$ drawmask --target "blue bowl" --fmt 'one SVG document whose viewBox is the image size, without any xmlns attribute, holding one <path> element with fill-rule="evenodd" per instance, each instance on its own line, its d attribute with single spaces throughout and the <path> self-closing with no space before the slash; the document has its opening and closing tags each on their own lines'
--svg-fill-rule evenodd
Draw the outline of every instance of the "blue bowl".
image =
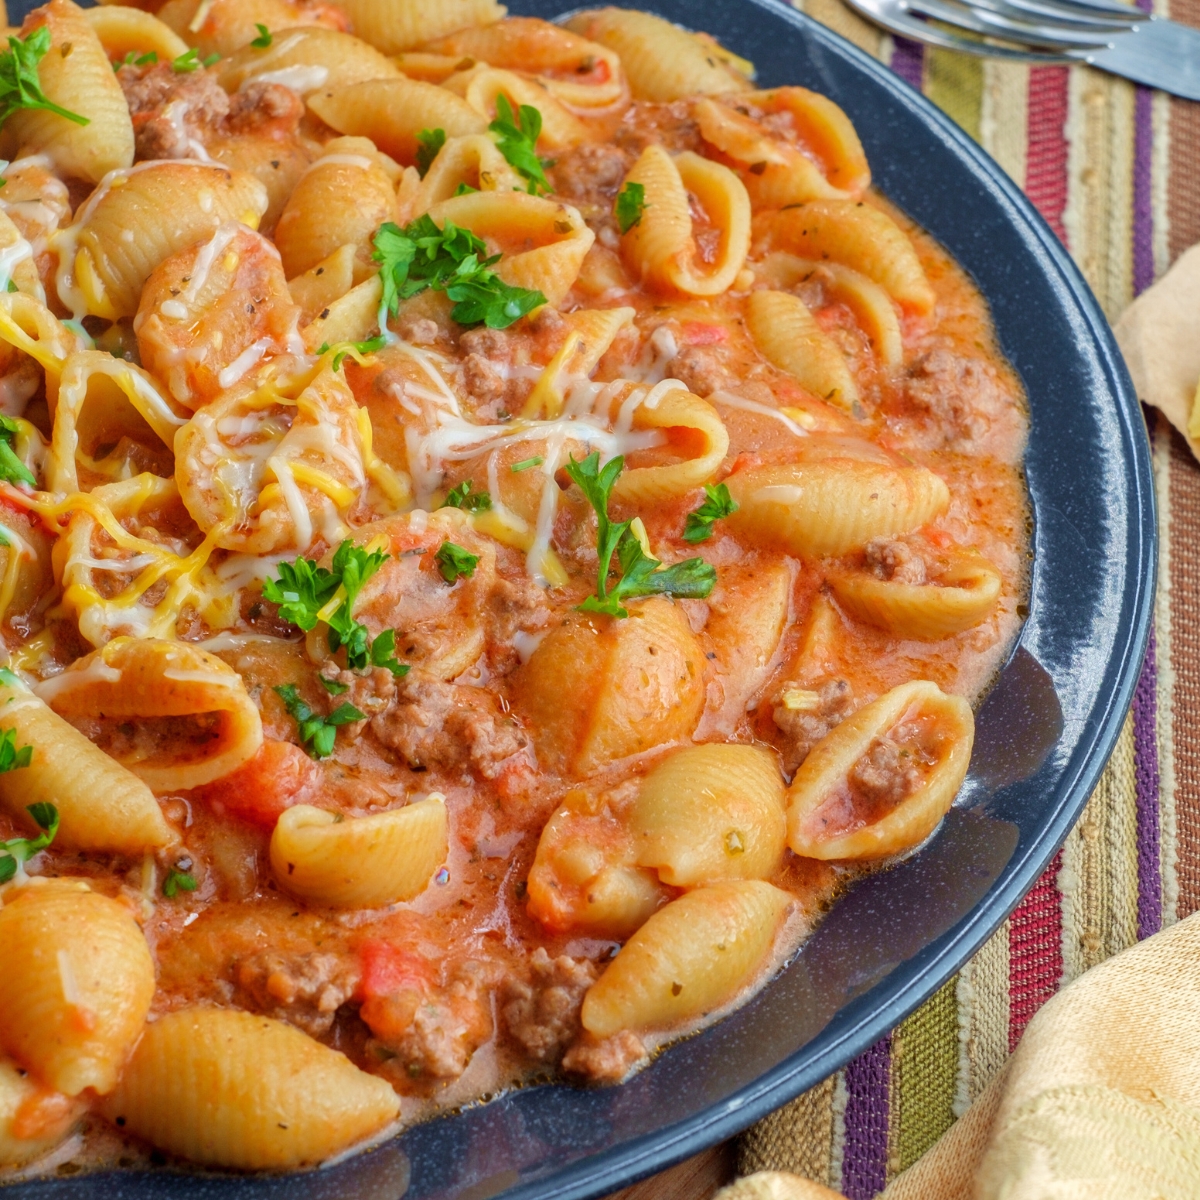
<svg viewBox="0 0 1200 1200">
<path fill-rule="evenodd" d="M 29 1182 L 4 1193 L 6 1200 L 393 1200 L 590 1199 L 623 1187 L 735 1134 L 828 1076 L 891 1029 L 965 963 L 1028 891 L 1058 848 L 1100 777 L 1127 710 L 1147 641 L 1156 570 L 1155 512 L 1150 460 L 1142 414 L 1110 329 L 1085 282 L 1050 229 L 998 166 L 931 104 L 870 57 L 805 16 L 770 0 L 650 0 L 648 7 L 670 20 L 703 28 L 756 64 L 763 86 L 802 83 L 843 106 L 862 137 L 877 186 L 956 256 L 989 301 L 1003 350 L 1025 383 L 1033 421 L 1025 465 L 1035 524 L 1030 613 L 1013 654 L 979 712 L 975 752 L 964 793 L 932 842 L 910 861 L 860 883 L 838 903 L 792 963 L 750 1003 L 717 1025 L 672 1047 L 622 1087 L 587 1089 L 558 1085 L 527 1088 L 410 1129 L 382 1148 L 316 1173 L 284 1177 L 120 1173 Z M 551 18 L 563 11 L 561 1 L 511 0 L 510 12 Z"/>
</svg>

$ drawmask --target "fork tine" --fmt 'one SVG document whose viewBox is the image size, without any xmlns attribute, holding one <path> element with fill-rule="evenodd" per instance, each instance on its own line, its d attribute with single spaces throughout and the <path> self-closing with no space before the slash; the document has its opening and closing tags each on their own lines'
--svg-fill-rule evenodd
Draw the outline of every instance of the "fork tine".
<svg viewBox="0 0 1200 1200">
<path fill-rule="evenodd" d="M 986 9 L 961 7 L 941 0 L 904 0 L 904 7 L 911 11 L 977 34 L 1004 38 L 1021 43 L 1032 43 L 1041 48 L 1093 51 L 1108 46 L 1110 39 L 1102 36 L 1093 37 L 1049 26 L 1014 20 Z"/>
<path fill-rule="evenodd" d="M 1127 32 L 1136 24 L 1101 15 L 1099 11 L 1089 14 L 1052 0 L 956 0 L 974 10 L 985 9 L 1016 20 L 1028 20 L 1030 16 L 1048 19 L 1051 23 L 1064 25 L 1064 33 L 1076 28 L 1079 32 L 1112 34 Z M 1139 20 L 1144 21 L 1147 17 L 1139 12 Z"/>
<path fill-rule="evenodd" d="M 1080 13 L 1086 15 L 1109 18 L 1133 24 L 1151 19 L 1148 13 L 1132 5 L 1124 3 L 1120 0 L 1041 0 L 1042 6 L 1049 10 L 1066 14 Z"/>
<path fill-rule="evenodd" d="M 980 42 L 944 31 L 909 15 L 901 9 L 898 0 L 847 0 L 851 7 L 865 17 L 895 34 L 938 47 L 982 57 L 989 57 L 1034 64 L 1065 64 L 1084 61 L 1079 54 L 1048 52 Z"/>
</svg>

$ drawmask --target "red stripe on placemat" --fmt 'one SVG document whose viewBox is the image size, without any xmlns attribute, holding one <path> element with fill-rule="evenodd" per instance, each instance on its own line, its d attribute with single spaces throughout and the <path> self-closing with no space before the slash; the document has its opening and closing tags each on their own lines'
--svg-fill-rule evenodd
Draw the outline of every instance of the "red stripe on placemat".
<svg viewBox="0 0 1200 1200">
<path fill-rule="evenodd" d="M 1026 182 L 1025 192 L 1063 243 L 1068 244 L 1063 218 L 1068 196 L 1068 146 L 1065 130 L 1068 114 L 1068 67 L 1033 67 L 1029 74 Z"/>
<path fill-rule="evenodd" d="M 1062 858 L 1061 850 L 1010 918 L 1009 934 L 1010 982 L 1009 1052 L 1014 1051 L 1025 1028 L 1038 1009 L 1057 992 L 1062 977 L 1062 920 L 1061 897 L 1057 884 Z"/>
</svg>

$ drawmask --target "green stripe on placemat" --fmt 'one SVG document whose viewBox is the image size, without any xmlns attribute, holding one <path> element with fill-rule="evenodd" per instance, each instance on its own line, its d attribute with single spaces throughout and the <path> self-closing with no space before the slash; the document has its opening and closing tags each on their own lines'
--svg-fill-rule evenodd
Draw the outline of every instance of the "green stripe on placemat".
<svg viewBox="0 0 1200 1200">
<path fill-rule="evenodd" d="M 898 1026 L 892 1038 L 891 1125 L 888 1171 L 889 1177 L 910 1166 L 948 1129 L 955 1119 L 953 1108 L 956 1089 L 959 1054 L 959 1026 L 957 1000 L 957 981 L 957 976 L 949 981 L 925 1004 Z"/>
<path fill-rule="evenodd" d="M 925 94 L 974 139 L 979 142 L 981 134 L 984 67 L 981 59 L 949 51 L 931 48 L 926 50 L 925 67 Z"/>
</svg>

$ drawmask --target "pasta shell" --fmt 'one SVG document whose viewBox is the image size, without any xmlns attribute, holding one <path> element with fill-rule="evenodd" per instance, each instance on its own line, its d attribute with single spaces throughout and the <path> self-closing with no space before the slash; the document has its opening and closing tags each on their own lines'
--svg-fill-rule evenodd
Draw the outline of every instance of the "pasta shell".
<svg viewBox="0 0 1200 1200">
<path fill-rule="evenodd" d="M 961 552 L 935 582 L 919 585 L 881 579 L 866 571 L 837 570 L 827 573 L 827 581 L 843 609 L 854 618 L 902 637 L 930 641 L 938 640 L 978 625 L 993 609 L 1000 593 L 1001 579 L 997 569 L 981 555 Z"/>
<path fill-rule="evenodd" d="M 703 654 L 681 610 L 669 601 L 658 597 L 635 603 L 628 619 L 574 613 L 544 638 L 518 676 L 517 695 L 533 731 L 539 759 L 550 769 L 584 779 L 608 763 L 691 735 L 704 704 Z"/>
<path fill-rule="evenodd" d="M 449 826 L 444 797 L 436 793 L 423 801 L 370 816 L 339 821 L 336 814 L 307 805 L 295 805 L 281 815 L 271 838 L 270 855 L 275 876 L 287 890 L 311 902 L 341 908 L 373 908 L 411 899 L 422 892 L 447 855 Z"/>
<path fill-rule="evenodd" d="M 709 744 L 681 749 L 659 764 L 643 781 L 629 820 L 639 866 L 654 868 L 667 885 L 689 888 L 734 879 L 764 879 L 774 874 L 781 866 L 785 845 L 785 790 L 776 755 L 763 747 L 728 744 Z"/>
<path fill-rule="evenodd" d="M 582 1027 L 600 1039 L 622 1031 L 669 1028 L 708 1014 L 732 1001 L 767 958 L 792 900 L 791 894 L 762 881 L 739 881 L 711 885 L 688 893 L 656 912 L 627 942 L 586 995 L 582 1009 Z"/>
<path fill-rule="evenodd" d="M 923 467 L 896 467 L 870 461 L 832 458 L 788 465 L 751 467 L 733 474 L 725 481 L 739 509 L 727 519 L 729 526 L 758 543 L 778 547 L 794 555 L 814 557 L 840 555 L 861 547 L 874 538 L 893 536 L 914 531 L 946 511 L 950 493 L 941 478 Z"/>
<path fill-rule="evenodd" d="M 0 1059 L 0 1167 L 19 1166 L 43 1155 L 65 1137 L 84 1112 L 82 1104 L 40 1085 L 10 1062 Z"/>
<path fill-rule="evenodd" d="M 634 505 L 649 504 L 684 495 L 713 479 L 728 451 L 729 439 L 723 422 L 712 405 L 679 387 L 662 393 L 651 392 L 633 414 L 632 423 L 634 429 L 660 429 L 677 432 L 688 438 L 685 444 L 695 455 L 674 463 L 641 467 L 633 465 L 622 473 L 613 488 L 613 496 Z"/>
<path fill-rule="evenodd" d="M 819 166 L 794 146 L 769 136 L 759 123 L 718 101 L 703 98 L 695 103 L 693 111 L 704 139 L 741 167 L 740 175 L 755 209 L 777 208 L 821 198 L 847 198 L 849 194 L 827 181 Z"/>
<path fill-rule="evenodd" d="M 12 113 L 6 127 L 24 152 L 47 155 L 60 174 L 96 184 L 110 171 L 131 166 L 134 154 L 134 136 L 129 109 L 103 46 L 81 8 L 68 0 L 52 0 L 27 18 L 21 32 L 26 37 L 44 24 L 51 33 L 51 48 L 38 65 L 38 76 L 43 92 L 54 104 L 88 119 L 83 126 L 48 110 L 29 108 Z"/>
<path fill-rule="evenodd" d="M 760 352 L 774 365 L 792 375 L 807 390 L 844 410 L 851 411 L 859 400 L 859 392 L 844 356 L 830 337 L 826 335 L 801 299 L 786 292 L 762 290 L 751 293 L 746 304 L 747 326 Z"/>
<path fill-rule="evenodd" d="M 152 271 L 167 257 L 212 236 L 227 220 L 256 227 L 267 206 L 266 189 L 253 176 L 212 164 L 147 161 L 120 173 L 110 173 L 78 212 L 74 223 L 54 236 L 53 246 L 59 254 L 58 289 L 78 310 L 113 320 L 136 314 L 141 290 Z"/>
<path fill-rule="evenodd" d="M 297 0 L 169 0 L 158 9 L 158 17 L 197 49 L 202 57 L 215 52 L 227 57 L 246 46 L 258 35 L 257 24 L 263 24 L 272 32 L 280 32 L 301 26 L 324 25 L 344 29 L 345 19 L 335 6 L 330 4 L 309 5 Z"/>
<path fill-rule="evenodd" d="M 48 489 L 62 493 L 77 492 L 130 476 L 131 464 L 158 457 L 165 477 L 173 468 L 172 448 L 175 434 L 186 422 L 187 412 L 162 394 L 154 378 L 139 367 L 101 351 L 84 351 L 70 356 L 64 363 L 46 472 Z M 100 458 L 103 447 L 113 448 Z"/>
<path fill-rule="evenodd" d="M 68 719 L 99 724 L 101 735 L 115 739 L 106 751 L 158 793 L 190 789 L 221 779 L 255 756 L 262 743 L 261 719 L 240 675 L 218 657 L 189 644 L 144 638 L 116 638 L 98 651 L 77 660 L 64 672 L 41 685 L 38 691 L 57 713 Z M 116 725 L 136 719 L 139 735 L 130 746 L 116 735 Z"/>
<path fill-rule="evenodd" d="M 391 60 L 362 39 L 341 31 L 317 26 L 287 29 L 264 48 L 245 44 L 216 66 L 217 78 L 222 87 L 233 94 L 254 81 L 282 83 L 304 97 L 320 89 L 336 89 L 372 79 L 401 78 L 401 72 Z"/>
<path fill-rule="evenodd" d="M 301 309 L 301 325 L 306 324 L 353 288 L 357 246 L 351 242 L 342 246 L 306 272 L 289 280 L 287 285 L 292 299 Z"/>
<path fill-rule="evenodd" d="M 283 1170 L 319 1163 L 382 1130 L 399 1115 L 400 1099 L 384 1080 L 361 1071 L 344 1056 L 282 1022 L 244 1012 L 213 1008 L 188 1008 L 164 1014 L 148 1026 L 116 1090 L 104 1107 L 105 1115 L 162 1150 L 208 1165 L 248 1170 Z"/>
<path fill-rule="evenodd" d="M 0 294 L 0 340 L 35 361 L 44 373 L 47 401 L 53 414 L 61 376 L 66 359 L 73 353 L 84 348 L 84 341 L 59 321 L 42 302 L 20 292 Z"/>
<path fill-rule="evenodd" d="M 494 0 L 341 0 L 340 5 L 349 15 L 357 33 L 386 54 L 396 54 L 468 26 L 490 24 L 504 16 L 506 9 Z"/>
<path fill-rule="evenodd" d="M 827 860 L 887 858 L 920 844 L 932 833 L 951 806 L 966 773 L 973 743 L 974 723 L 971 708 L 961 697 L 944 695 L 933 682 L 915 681 L 895 688 L 846 719 L 813 747 L 798 770 L 788 790 L 788 845 L 799 856 Z"/>
<path fill-rule="evenodd" d="M 113 1089 L 127 1057 L 142 1030 L 155 988 L 154 966 L 144 936 L 126 906 L 90 891 L 84 882 L 63 880 L 47 880 L 9 894 L 0 913 L 0 943 L 5 949 L 5 987 L 0 990 L 0 1046 L 18 1062 L 27 1067 L 39 1081 L 64 1094 L 75 1097 L 88 1087 L 103 1096 Z"/>
<path fill-rule="evenodd" d="M 635 99 L 666 102 L 698 94 L 713 94 L 748 90 L 749 84 L 745 76 L 727 66 L 726 61 L 707 44 L 674 24 L 649 13 L 612 7 L 578 13 L 563 23 L 567 28 L 614 50 L 619 56 Z"/>
<path fill-rule="evenodd" d="M 490 122 L 497 116 L 497 102 L 500 95 L 505 95 L 515 113 L 522 105 L 537 108 L 543 120 L 537 146 L 544 150 L 563 149 L 592 139 L 591 131 L 540 83 L 512 72 L 477 65 L 467 72 L 449 77 L 442 86 L 461 95 L 473 109 Z"/>
<path fill-rule="evenodd" d="M 429 215 L 441 228 L 448 220 L 497 245 L 504 255 L 494 268 L 498 276 L 510 285 L 540 291 L 551 305 L 558 305 L 564 299 L 579 272 L 584 257 L 596 238 L 576 208 L 524 193 L 481 192 L 449 199 L 431 208 Z"/>
<path fill-rule="evenodd" d="M 510 17 L 491 24 L 466 28 L 429 44 L 424 49 L 446 57 L 451 64 L 470 58 L 495 66 L 541 76 L 545 87 L 571 110 L 591 114 L 624 106 L 629 97 L 619 57 L 614 51 L 549 22 L 532 18 Z"/>
<path fill-rule="evenodd" d="M 817 200 L 799 207 L 765 216 L 761 230 L 769 249 L 784 250 L 804 258 L 833 261 L 850 267 L 878 283 L 902 306 L 920 314 L 932 311 L 936 297 L 910 239 L 886 213 L 867 203 L 844 200 Z"/>
<path fill-rule="evenodd" d="M 365 138 L 338 138 L 327 144 L 324 155 L 315 161 L 303 175 L 283 210 L 275 229 L 275 240 L 287 277 L 303 274 L 347 242 L 357 245 L 360 265 L 355 273 L 359 282 L 370 271 L 371 240 L 380 225 L 397 217 L 395 188 L 371 144 Z"/>
<path fill-rule="evenodd" d="M 827 296 L 846 305 L 852 312 L 859 326 L 869 339 L 876 355 L 885 366 L 898 367 L 903 361 L 903 340 L 894 302 L 882 287 L 857 271 L 838 263 L 799 258 L 785 252 L 775 252 L 755 267 L 756 276 L 778 289 L 786 290 L 811 279 L 819 281 Z"/>
<path fill-rule="evenodd" d="M 384 153 L 406 166 L 414 163 L 418 146 L 417 135 L 424 130 L 442 128 L 448 138 L 486 133 L 488 121 L 462 98 L 444 88 L 411 79 L 375 79 L 337 88 L 325 89 L 310 95 L 307 100 L 310 110 L 332 128 L 345 135 L 368 138 Z"/>
<path fill-rule="evenodd" d="M 130 54 L 156 53 L 160 62 L 169 62 L 188 52 L 188 44 L 166 24 L 151 13 L 137 8 L 113 4 L 84 10 L 84 16 L 97 36 L 108 59 L 113 62 L 121 62 Z"/>
<path fill-rule="evenodd" d="M 786 86 L 764 91 L 751 92 L 744 99 L 769 113 L 787 112 L 791 115 L 799 138 L 821 163 L 825 177 L 832 186 L 857 198 L 870 186 L 870 172 L 865 153 L 855 127 L 843 110 L 825 95 L 797 86 Z"/>
<path fill-rule="evenodd" d="M 730 169 L 687 151 L 673 158 L 659 145 L 648 145 L 626 177 L 627 183 L 638 183 L 644 188 L 645 206 L 640 220 L 622 236 L 623 252 L 649 286 L 697 296 L 719 295 L 729 288 L 743 266 L 749 246 L 750 228 L 750 202 L 744 185 Z M 694 197 L 720 235 L 711 263 L 700 261 L 689 198 Z"/>
<path fill-rule="evenodd" d="M 306 549 L 313 541 L 315 522 L 324 518 L 328 501 L 343 515 L 357 503 L 366 485 L 362 423 L 344 374 L 324 365 L 314 374 L 291 382 L 298 393 L 290 403 L 283 397 L 279 378 L 234 390 L 198 411 L 176 438 L 176 478 L 183 501 L 199 526 L 225 548 L 263 555 L 288 548 Z"/>
<path fill-rule="evenodd" d="M 528 909 L 531 915 L 553 932 L 584 931 L 596 937 L 623 939 L 632 934 L 670 897 L 653 872 L 637 866 L 628 825 L 599 798 L 580 788 L 570 791 L 543 828 L 528 879 Z"/>
<path fill-rule="evenodd" d="M 0 730 L 14 730 L 16 746 L 33 746 L 31 766 L 0 774 L 0 801 L 11 813 L 24 815 L 28 805 L 47 801 L 58 808 L 61 823 L 57 843 L 66 849 L 111 852 L 133 856 L 170 843 L 175 838 L 148 786 L 112 759 L 42 701 L 23 688 L 0 683 Z"/>
<path fill-rule="evenodd" d="M 439 152 L 421 184 L 412 206 L 414 213 L 426 212 L 436 204 L 454 197 L 462 185 L 478 191 L 498 191 L 506 194 L 516 190 L 523 190 L 521 177 L 514 172 L 489 136 L 478 134 L 469 136 L 449 139 Z"/>
</svg>

